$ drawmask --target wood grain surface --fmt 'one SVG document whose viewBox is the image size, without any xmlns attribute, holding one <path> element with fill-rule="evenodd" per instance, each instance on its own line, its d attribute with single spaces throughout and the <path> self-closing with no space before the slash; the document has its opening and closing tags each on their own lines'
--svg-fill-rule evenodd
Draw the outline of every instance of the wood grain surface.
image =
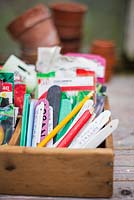
<svg viewBox="0 0 134 200">
<path fill-rule="evenodd" d="M 66 196 L 89 197 L 108 197 L 112 195 L 113 171 L 113 153 L 112 149 L 108 148 L 98 148 L 93 150 L 85 149 L 81 150 L 76 149 L 76 150 L 60 148 L 55 149 L 53 148 L 30 148 L 10 146 L 4 146 L 0 148 L 0 189 L 0 193 L 7 194 L 23 194 L 55 196 Z"/>
</svg>

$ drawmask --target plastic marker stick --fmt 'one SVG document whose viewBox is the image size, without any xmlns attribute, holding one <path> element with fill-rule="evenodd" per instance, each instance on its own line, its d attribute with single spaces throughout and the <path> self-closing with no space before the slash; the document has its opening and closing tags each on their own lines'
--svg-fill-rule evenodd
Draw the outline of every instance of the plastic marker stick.
<svg viewBox="0 0 134 200">
<path fill-rule="evenodd" d="M 102 111 L 103 111 L 105 102 L 105 96 L 98 96 L 97 98 L 97 102 L 95 106 L 95 111 L 97 117 Z"/>
<path fill-rule="evenodd" d="M 39 143 L 41 138 L 41 133 L 42 127 L 43 117 L 44 109 L 45 107 L 43 102 L 40 103 L 40 108 L 38 116 L 38 121 L 36 122 L 37 124 L 37 130 L 36 131 L 38 135 L 37 136 L 37 141 L 35 142 Z"/>
<path fill-rule="evenodd" d="M 72 110 L 72 105 L 69 99 L 62 99 L 61 102 L 60 107 L 59 118 L 58 123 L 60 123 Z M 57 142 L 68 130 L 68 129 L 70 126 L 72 122 L 71 119 L 58 133 L 55 137 L 55 141 Z"/>
<path fill-rule="evenodd" d="M 55 143 L 54 143 L 53 147 L 57 147 L 57 146 L 67 133 L 79 119 L 86 110 L 89 109 L 90 111 L 90 109 L 93 105 L 93 100 L 87 100 L 78 113 L 74 119 L 71 125 L 65 134 Z M 93 113 L 90 119 L 91 119 L 94 114 L 95 113 Z"/>
<path fill-rule="evenodd" d="M 43 116 L 44 105 L 45 104 L 41 103 L 36 107 L 35 116 L 34 123 L 33 134 L 32 143 L 32 147 L 36 147 L 38 141 L 41 135 L 41 131 Z"/>
<path fill-rule="evenodd" d="M 80 130 L 80 131 L 69 146 L 69 148 L 84 148 L 82 147 L 86 145 L 84 144 L 87 144 L 91 136 L 92 135 L 96 134 L 101 128 L 103 128 L 104 125 L 108 122 L 111 115 L 111 112 L 108 110 L 106 110 L 100 114 L 93 122 L 89 122 L 85 125 L 84 130 Z"/>
<path fill-rule="evenodd" d="M 26 146 L 31 146 L 32 144 L 32 135 L 33 131 L 34 119 L 35 110 L 35 106 L 37 102 L 37 100 L 33 99 L 32 99 L 30 105 L 29 117 L 28 122 L 27 137 Z"/>
<path fill-rule="evenodd" d="M 66 147 L 71 143 L 74 138 L 78 133 L 80 130 L 86 123 L 90 118 L 92 115 L 93 109 L 93 107 L 91 111 L 87 110 L 85 111 L 79 119 L 68 132 L 65 136 L 57 146 L 58 147 L 62 147 L 60 148 L 65 147 Z"/>
<path fill-rule="evenodd" d="M 102 96 L 100 100 L 97 104 L 98 105 L 95 105 L 94 109 L 95 107 L 95 109 L 93 114 L 91 118 L 90 117 L 90 122 L 92 122 L 95 118 L 96 117 L 101 113 L 102 113 L 102 112 L 104 108 L 104 104 L 105 96 Z"/>
<path fill-rule="evenodd" d="M 53 129 L 53 110 L 52 106 L 49 106 L 49 114 L 48 127 L 48 133 L 52 131 Z M 52 147 L 53 145 L 53 137 L 46 145 L 46 147 Z"/>
<path fill-rule="evenodd" d="M 48 90 L 47 95 L 47 99 L 49 103 L 49 105 L 53 107 L 53 128 L 54 128 L 56 127 L 58 123 L 58 119 L 60 107 L 61 94 L 61 90 L 60 86 L 56 85 L 51 86 Z"/>
<path fill-rule="evenodd" d="M 90 109 L 93 105 L 93 100 L 87 100 L 76 116 L 68 130 L 69 131 L 72 127 L 78 120 L 86 110 L 90 110 Z"/>
<path fill-rule="evenodd" d="M 96 134 L 91 136 L 91 137 L 88 142 L 85 146 L 85 147 L 83 145 L 83 148 L 94 148 L 98 147 L 113 131 L 117 128 L 119 121 L 120 120 L 117 119 L 113 120 L 110 122 L 102 129 Z"/>
<path fill-rule="evenodd" d="M 87 100 L 91 98 L 93 96 L 94 92 L 90 92 L 87 96 L 85 96 L 83 100 L 69 113 L 70 114 L 66 116 L 53 130 L 49 133 L 47 137 L 38 144 L 38 147 L 42 147 L 46 145 L 58 132 L 61 128 L 71 120 L 78 112 Z"/>
<path fill-rule="evenodd" d="M 34 123 L 33 129 L 32 140 L 32 147 L 36 147 L 37 133 L 36 134 L 37 127 L 37 123 L 36 123 L 38 120 L 38 116 L 40 105 L 38 105 L 35 110 Z"/>
<path fill-rule="evenodd" d="M 41 137 L 39 138 L 39 142 L 38 143 L 44 139 L 48 133 L 48 128 L 49 114 L 49 101 L 48 103 L 47 99 L 41 99 L 43 100 L 38 100 L 40 101 L 44 104 L 43 115 L 43 119 L 41 125 L 42 126 L 41 131 Z"/>
<path fill-rule="evenodd" d="M 31 97 L 30 94 L 25 94 L 24 99 L 23 111 L 22 116 L 22 125 L 20 139 L 20 146 L 26 146 L 26 137 L 27 131 L 28 119 L 29 111 L 30 101 Z"/>
</svg>

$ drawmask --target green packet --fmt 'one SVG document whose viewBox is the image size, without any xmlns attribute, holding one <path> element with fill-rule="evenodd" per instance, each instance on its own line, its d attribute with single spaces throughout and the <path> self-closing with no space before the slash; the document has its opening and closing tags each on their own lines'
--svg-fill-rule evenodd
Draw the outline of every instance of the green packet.
<svg viewBox="0 0 134 200">
<path fill-rule="evenodd" d="M 0 107 L 0 145 L 3 144 L 4 144 L 8 143 L 14 131 L 14 105 L 12 104 L 9 105 L 4 107 Z"/>
</svg>

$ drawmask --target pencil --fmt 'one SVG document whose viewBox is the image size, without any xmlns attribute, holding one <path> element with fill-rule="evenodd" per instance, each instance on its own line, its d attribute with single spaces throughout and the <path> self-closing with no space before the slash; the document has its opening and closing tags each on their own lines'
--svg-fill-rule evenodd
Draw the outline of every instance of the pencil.
<svg viewBox="0 0 134 200">
<path fill-rule="evenodd" d="M 94 92 L 93 91 L 91 92 L 86 96 L 85 96 L 81 102 L 65 117 L 50 133 L 38 144 L 38 147 L 42 147 L 46 145 L 60 130 L 62 128 L 74 117 L 84 104 L 85 102 L 93 96 Z"/>
</svg>

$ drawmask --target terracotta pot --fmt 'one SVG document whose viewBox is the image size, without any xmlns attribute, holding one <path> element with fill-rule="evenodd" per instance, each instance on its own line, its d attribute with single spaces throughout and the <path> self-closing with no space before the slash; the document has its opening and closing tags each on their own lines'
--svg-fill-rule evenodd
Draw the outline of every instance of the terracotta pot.
<svg viewBox="0 0 134 200">
<path fill-rule="evenodd" d="M 60 43 L 59 38 L 57 34 L 57 32 L 54 26 L 53 22 L 51 18 L 50 18 L 43 21 L 42 21 L 26 31 L 18 37 L 19 42 L 24 46 L 22 47 L 29 48 L 36 48 L 44 46 L 51 46 L 58 45 Z"/>
<path fill-rule="evenodd" d="M 112 69 L 108 69 L 107 71 L 106 69 L 105 82 L 109 82 L 110 81 L 112 77 L 113 71 Z"/>
<path fill-rule="evenodd" d="M 57 26 L 57 30 L 60 38 L 63 39 L 78 39 L 82 37 L 82 29 L 79 27 L 74 27 L 76 26 L 72 27 L 62 26 Z"/>
<path fill-rule="evenodd" d="M 83 24 L 83 20 L 84 14 L 85 14 L 87 10 L 87 6 L 83 4 L 79 3 L 69 2 L 68 3 L 64 2 L 58 2 L 60 3 L 55 3 L 51 4 L 50 8 L 51 8 L 53 16 L 56 26 L 72 26 L 81 27 Z"/>
<path fill-rule="evenodd" d="M 107 83 L 111 78 L 113 73 L 113 71 L 116 61 L 116 56 L 115 47 L 115 43 L 113 41 L 107 40 L 96 40 L 92 43 L 91 47 L 91 51 L 90 52 L 94 54 L 100 55 L 106 59 L 106 66 L 105 79 Z"/>
<path fill-rule="evenodd" d="M 8 25 L 7 29 L 12 36 L 12 37 L 16 39 L 16 38 L 28 29 L 32 27 L 38 23 L 43 20 L 51 17 L 49 10 L 49 9 L 42 4 L 40 4 L 36 6 L 31 9 L 28 10 L 20 16 L 18 17 L 14 20 Z"/>
<path fill-rule="evenodd" d="M 64 54 L 69 53 L 75 53 L 80 51 L 81 45 L 81 39 L 76 39 L 78 40 L 63 40 L 61 41 L 62 51 L 60 51 Z"/>
<path fill-rule="evenodd" d="M 59 44 L 59 38 L 54 24 L 50 14 L 48 8 L 41 4 L 42 5 L 37 5 L 37 6 L 27 11 L 22 15 L 9 24 L 9 25 L 7 28 L 10 33 L 24 48 L 28 48 L 31 49 L 36 48 L 40 46 L 53 46 Z"/>
</svg>

